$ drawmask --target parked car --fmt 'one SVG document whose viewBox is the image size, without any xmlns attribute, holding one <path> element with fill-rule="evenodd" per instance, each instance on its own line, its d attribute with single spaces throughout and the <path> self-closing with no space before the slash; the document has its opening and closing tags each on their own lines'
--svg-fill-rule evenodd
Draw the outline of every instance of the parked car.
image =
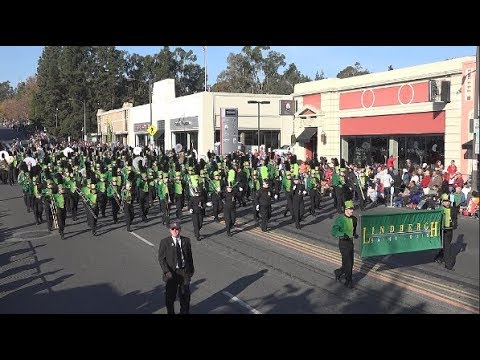
<svg viewBox="0 0 480 360">
<path fill-rule="evenodd" d="M 277 149 L 274 149 L 273 152 L 278 156 L 284 156 L 291 155 L 293 150 L 293 147 L 288 145 L 284 145 Z"/>
</svg>

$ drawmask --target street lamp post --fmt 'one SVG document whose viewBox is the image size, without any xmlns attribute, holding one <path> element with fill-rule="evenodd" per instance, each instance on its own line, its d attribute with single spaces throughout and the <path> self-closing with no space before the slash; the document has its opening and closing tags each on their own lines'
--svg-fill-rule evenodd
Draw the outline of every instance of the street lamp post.
<svg viewBox="0 0 480 360">
<path fill-rule="evenodd" d="M 57 130 L 58 124 L 58 107 L 56 108 L 55 117 L 55 125 L 57 126 L 55 126 Z"/>
<path fill-rule="evenodd" d="M 153 119 L 152 106 L 152 99 L 153 87 L 153 83 L 152 79 L 149 79 L 148 86 L 149 84 L 149 98 L 150 116 L 150 124 L 152 127 L 153 123 Z M 153 147 L 154 139 L 153 135 L 152 134 L 150 137 L 150 143 Z"/>
<path fill-rule="evenodd" d="M 256 151 L 260 151 L 260 105 L 263 104 L 270 104 L 270 101 L 263 101 L 249 100 L 248 103 L 251 104 L 257 104 L 258 106 L 257 115 L 258 113 L 258 138 L 257 142 L 258 140 L 257 146 L 258 144 L 258 150 Z"/>
<path fill-rule="evenodd" d="M 70 101 L 77 101 L 82 102 L 83 106 L 83 119 L 84 117 L 83 135 L 84 141 L 87 141 L 87 137 L 86 120 L 86 101 L 84 100 L 80 100 L 73 98 L 69 98 Z"/>
</svg>

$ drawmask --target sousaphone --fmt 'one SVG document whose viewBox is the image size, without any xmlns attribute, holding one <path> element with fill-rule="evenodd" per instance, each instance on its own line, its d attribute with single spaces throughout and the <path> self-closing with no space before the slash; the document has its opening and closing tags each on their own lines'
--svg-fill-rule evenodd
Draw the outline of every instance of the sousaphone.
<svg viewBox="0 0 480 360">
<path fill-rule="evenodd" d="M 146 166 L 147 162 L 147 158 L 146 157 L 138 156 L 133 159 L 132 164 L 133 168 L 137 171 L 139 171 L 139 162 L 142 161 L 142 165 L 145 166 Z"/>
</svg>

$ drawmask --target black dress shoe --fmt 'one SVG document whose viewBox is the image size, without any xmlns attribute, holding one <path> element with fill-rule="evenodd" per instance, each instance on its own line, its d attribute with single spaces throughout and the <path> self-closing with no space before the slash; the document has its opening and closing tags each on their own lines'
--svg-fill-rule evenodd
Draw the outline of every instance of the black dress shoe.
<svg viewBox="0 0 480 360">
<path fill-rule="evenodd" d="M 353 284 L 351 280 L 350 281 L 346 281 L 344 285 L 346 285 L 344 286 L 350 289 L 353 289 Z"/>
<path fill-rule="evenodd" d="M 341 280 L 344 275 L 344 274 L 340 272 L 340 269 L 336 269 L 334 270 L 335 280 L 337 281 L 341 281 Z"/>
</svg>

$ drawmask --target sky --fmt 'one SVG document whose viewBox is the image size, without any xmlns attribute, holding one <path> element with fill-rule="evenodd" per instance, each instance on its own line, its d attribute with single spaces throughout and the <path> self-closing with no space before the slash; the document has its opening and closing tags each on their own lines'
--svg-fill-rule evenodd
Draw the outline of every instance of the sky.
<svg viewBox="0 0 480 360">
<path fill-rule="evenodd" d="M 328 78 L 336 77 L 337 73 L 345 68 L 358 62 L 364 69 L 368 69 L 372 73 L 386 71 L 391 64 L 395 69 L 441 61 L 452 58 L 467 56 L 476 56 L 476 46 L 282 46 L 272 46 L 271 49 L 284 54 L 286 63 L 295 63 L 298 69 L 304 74 L 314 79 L 316 72 L 324 71 L 324 76 Z M 16 87 L 19 82 L 24 81 L 30 76 L 34 76 L 43 47 L 39 46 L 0 46 L 0 82 L 9 81 L 12 87 Z M 240 53 L 243 46 L 207 46 L 205 51 L 209 86 L 214 84 L 220 72 L 227 68 L 227 58 L 230 53 Z M 119 46 L 118 49 L 141 55 L 152 55 L 159 52 L 162 47 L 158 46 Z M 195 53 L 199 65 L 204 66 L 204 54 L 202 46 L 180 46 L 186 51 L 191 50 Z M 178 46 L 170 46 L 172 50 Z"/>
</svg>

